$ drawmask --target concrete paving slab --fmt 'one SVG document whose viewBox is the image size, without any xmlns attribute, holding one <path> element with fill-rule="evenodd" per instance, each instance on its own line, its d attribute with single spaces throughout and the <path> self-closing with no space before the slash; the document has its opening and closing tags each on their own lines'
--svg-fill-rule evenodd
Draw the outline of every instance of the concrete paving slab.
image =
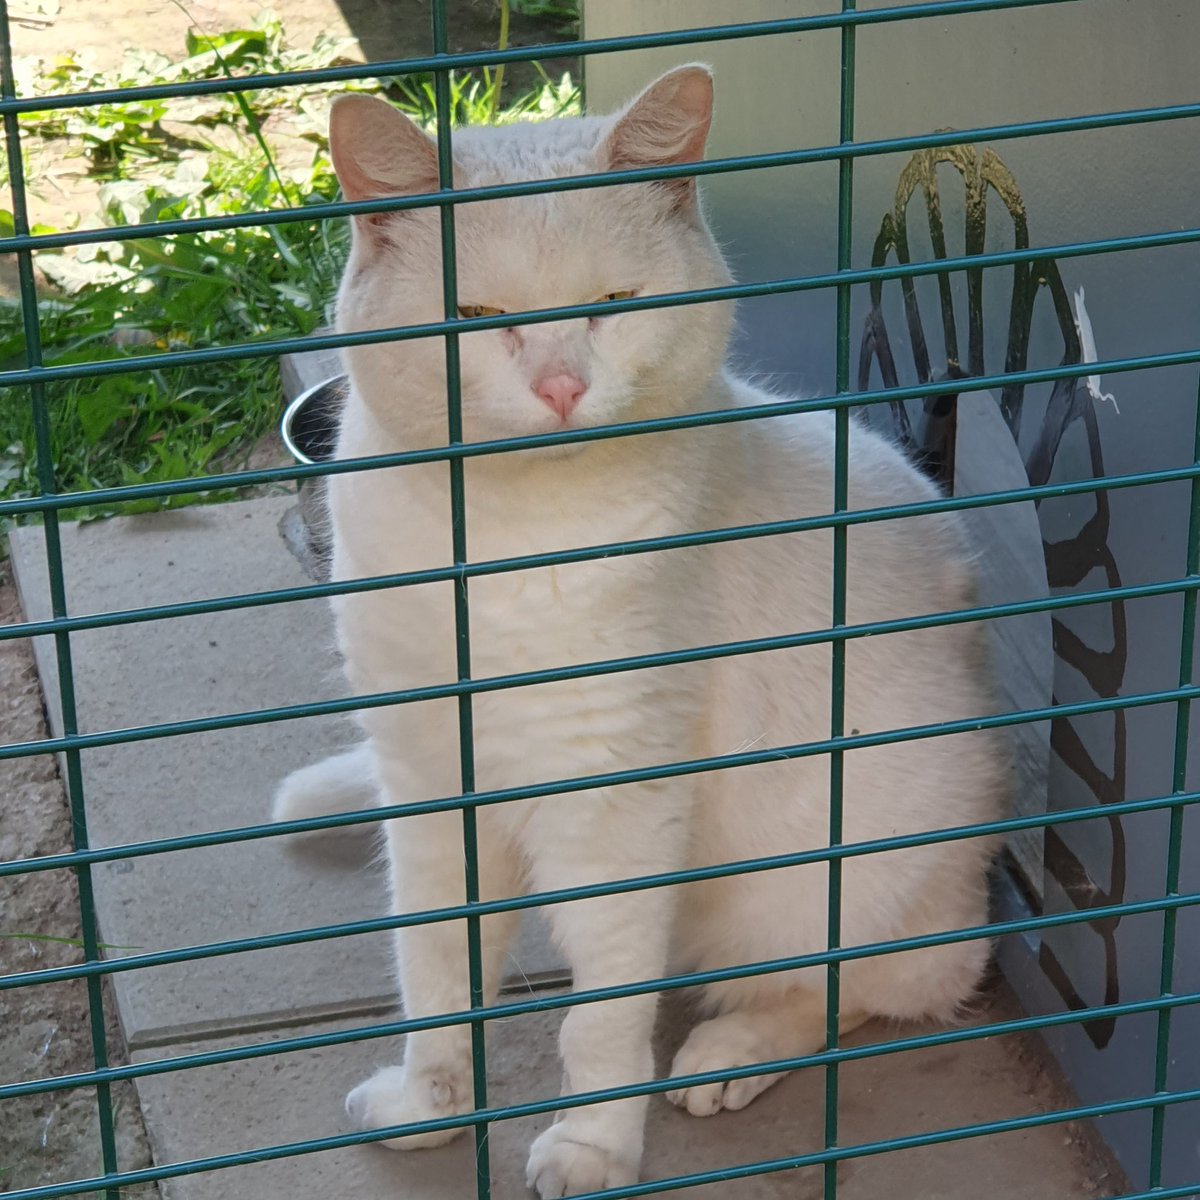
<svg viewBox="0 0 1200 1200">
<path fill-rule="evenodd" d="M 344 1092 L 381 1063 L 399 1060 L 401 1039 L 360 1043 L 142 1079 L 138 1090 L 160 1163 L 289 1143 L 349 1130 L 341 1105 Z M 847 1145 L 1051 1109 L 1065 1104 L 1011 1036 L 845 1064 L 841 1072 L 841 1143 Z M 957 1200 L 984 1193 L 992 1200 L 1075 1200 L 1111 1194 L 1069 1130 L 1055 1126 L 846 1161 L 839 1169 L 840 1200 Z M 377 1146 L 360 1146 L 179 1178 L 163 1185 L 164 1200 L 294 1200 L 353 1196 L 358 1200 L 467 1200 L 475 1194 L 473 1146 L 469 1135 L 438 1150 L 399 1154 Z M 801 1153 L 823 1146 L 823 1071 L 794 1073 L 743 1111 L 701 1120 L 681 1113 L 660 1097 L 651 1102 L 644 1178 L 657 1179 Z M 560 1081 L 555 1039 L 561 1014 L 541 1012 L 488 1026 L 489 1100 L 500 1105 L 553 1096 Z M 823 1187 L 820 1167 L 751 1177 L 670 1193 L 693 1200 L 817 1200 Z M 528 1200 L 522 1177 L 527 1145 L 551 1119 L 549 1115 L 498 1122 L 489 1131 L 494 1200 Z M 668 1006 L 660 1040 L 660 1070 L 686 1026 L 680 1003 Z M 856 1043 L 911 1031 L 873 1025 L 847 1040 Z M 352 1027 L 341 1021 L 288 1032 L 305 1033 Z M 178 1047 L 181 1052 L 211 1048 L 204 1044 Z"/>
<path fill-rule="evenodd" d="M 87 732 L 254 709 L 344 695 L 326 603 L 309 601 L 77 632 L 71 638 L 80 730 Z M 376 917 L 387 912 L 385 892 L 369 839 L 332 839 L 302 853 L 274 838 L 105 864 L 94 872 L 101 937 L 115 946 L 150 951 Z M 90 749 L 81 754 L 92 845 L 102 846 L 257 823 L 267 818 L 272 791 L 285 773 L 343 747 L 355 735 L 348 719 L 321 717 Z M 301 585 L 306 580 L 277 532 L 278 521 L 296 500 L 290 493 L 226 505 L 63 526 L 62 538 L 71 613 L 102 612 Z M 384 1011 L 393 1001 L 387 934 L 375 934 L 114 975 L 122 1026 L 132 1047 L 169 1043 L 219 1030 L 246 1030 L 334 1015 Z M 31 620 L 50 616 L 42 530 L 27 526 L 12 535 L 13 561 L 25 611 Z M 514 976 L 560 970 L 558 956 L 533 924 L 517 952 Z M 52 639 L 38 638 L 35 647 L 55 734 L 62 731 Z"/>
</svg>

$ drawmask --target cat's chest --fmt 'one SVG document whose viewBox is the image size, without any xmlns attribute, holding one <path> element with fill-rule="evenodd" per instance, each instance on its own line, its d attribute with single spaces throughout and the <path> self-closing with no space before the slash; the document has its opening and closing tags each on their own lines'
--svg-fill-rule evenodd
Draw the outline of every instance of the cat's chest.
<svg viewBox="0 0 1200 1200">
<path fill-rule="evenodd" d="M 469 623 L 473 675 L 501 675 L 566 666 L 664 649 L 680 584 L 670 563 L 654 556 L 612 554 L 589 560 L 586 548 L 654 533 L 661 522 L 654 512 L 623 511 L 617 528 L 584 512 L 545 512 L 531 520 L 528 511 L 510 502 L 490 505 L 481 496 L 467 511 L 467 559 L 472 565 L 464 577 L 358 593 L 335 600 L 341 645 L 352 665 L 373 686 L 422 686 L 455 677 L 456 624 L 465 615 Z M 446 570 L 454 562 L 448 493 L 444 510 L 427 492 L 416 495 L 394 486 L 364 496 L 363 489 L 334 488 L 335 578 L 346 579 Z M 570 561 L 581 548 L 584 561 Z"/>
<path fill-rule="evenodd" d="M 549 669 L 561 666 L 573 666 L 628 654 L 652 652 L 662 646 L 664 630 L 663 608 L 646 564 L 625 560 L 565 564 L 472 580 L 469 593 L 472 625 L 473 660 L 490 673 Z"/>
</svg>

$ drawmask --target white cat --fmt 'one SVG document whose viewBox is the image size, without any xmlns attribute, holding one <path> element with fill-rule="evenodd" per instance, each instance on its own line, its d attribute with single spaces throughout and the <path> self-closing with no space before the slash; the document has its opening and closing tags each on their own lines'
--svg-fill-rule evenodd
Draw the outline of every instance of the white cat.
<svg viewBox="0 0 1200 1200">
<path fill-rule="evenodd" d="M 483 560 L 831 512 L 834 417 L 824 412 L 467 459 L 466 532 L 471 560 Z M 478 577 L 469 582 L 471 666 L 477 678 L 831 627 L 833 535 L 824 530 Z M 473 699 L 476 787 L 501 788 L 829 737 L 832 651 L 824 644 L 484 693 Z M 555 889 L 829 845 L 829 758 L 821 756 L 480 808 L 478 827 L 484 898 Z M 467 441 L 766 403 L 772 398 L 724 371 L 730 306 L 708 303 L 462 335 L 462 413 Z M 463 314 L 525 310 L 718 286 L 730 278 L 698 207 L 694 179 L 469 203 L 456 208 L 458 297 Z M 826 949 L 828 868 L 817 864 L 552 906 L 548 916 L 582 990 Z M 617 115 L 454 133 L 455 186 L 466 187 L 701 159 L 713 105 L 709 70 L 692 65 L 667 73 Z M 1002 741 L 977 732 L 846 752 L 844 836 L 847 843 L 993 819 L 1004 812 L 1008 766 Z M 457 704 L 453 699 L 363 711 L 366 744 L 289 777 L 275 801 L 278 819 L 452 795 L 461 790 Z M 867 732 L 982 715 L 992 710 L 982 630 L 970 624 L 850 640 L 846 656 L 845 730 Z M 982 924 L 991 840 L 974 838 L 845 861 L 840 935 L 847 946 Z M 448 467 L 440 463 L 331 477 L 335 580 L 445 566 L 452 561 Z M 848 622 L 857 623 L 961 608 L 972 603 L 972 575 L 960 525 L 949 514 L 851 526 L 848 538 Z M 707 986 L 700 999 L 707 1013 L 674 1060 L 675 1075 L 812 1053 L 825 1043 L 825 968 L 813 968 Z M 453 583 L 341 595 L 334 602 L 340 646 L 354 690 L 364 693 L 442 683 L 456 678 Z M 350 389 L 337 445 L 340 458 L 446 445 L 446 367 L 441 337 L 349 348 Z M 439 214 L 433 209 L 356 218 L 353 250 L 339 298 L 338 329 L 353 331 L 439 321 L 443 305 Z M 984 939 L 849 962 L 840 973 L 843 1029 L 873 1016 L 950 1018 L 972 993 L 990 952 Z M 545 1198 L 631 1183 L 639 1173 L 646 1099 L 568 1109 L 531 1146 L 527 1180 Z M 358 199 L 437 190 L 435 144 L 382 100 L 347 96 L 334 106 L 330 144 L 346 197 Z M 403 1067 L 387 1067 L 350 1093 L 348 1111 L 365 1128 L 471 1111 L 470 1032 L 462 1026 L 410 1035 Z M 559 1037 L 568 1093 L 650 1080 L 654 996 L 583 1005 L 568 1012 Z M 388 822 L 386 830 L 396 913 L 463 903 L 462 816 L 453 812 Z M 410 1018 L 469 1008 L 465 924 L 459 920 L 397 932 L 399 983 Z M 855 422 L 849 439 L 851 508 L 929 500 L 936 490 L 890 445 Z M 676 1090 L 669 1099 L 698 1116 L 745 1106 L 778 1075 Z M 492 999 L 517 919 L 508 913 L 483 920 L 486 996 Z M 454 1131 L 393 1141 L 400 1148 L 446 1143 Z"/>
</svg>

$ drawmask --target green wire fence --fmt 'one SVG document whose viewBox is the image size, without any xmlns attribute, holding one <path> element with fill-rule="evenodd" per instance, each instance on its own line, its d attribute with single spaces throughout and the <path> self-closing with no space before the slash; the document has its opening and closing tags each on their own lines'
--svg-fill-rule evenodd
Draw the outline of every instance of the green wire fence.
<svg viewBox="0 0 1200 1200">
<path fill-rule="evenodd" d="M 831 30 L 840 35 L 839 132 L 834 146 L 715 159 L 701 164 L 457 190 L 451 186 L 450 70 L 535 60 L 543 47 L 451 55 L 445 0 L 432 0 L 432 55 L 413 59 L 110 91 L 21 98 L 14 85 L 7 5 L 0 0 L 0 93 L 13 201 L 14 235 L 0 239 L 0 253 L 16 255 L 27 349 L 25 367 L 0 371 L 0 385 L 27 396 L 35 418 L 39 495 L 0 503 L 0 518 L 40 513 L 46 537 L 52 617 L 0 627 L 0 639 L 52 636 L 59 677 L 63 735 L 0 747 L 0 760 L 55 753 L 63 755 L 74 849 L 0 864 L 0 878 L 71 867 L 79 880 L 82 963 L 0 976 L 0 992 L 73 979 L 86 981 L 94 1069 L 66 1076 L 0 1084 L 0 1100 L 80 1088 L 96 1090 L 103 1173 L 91 1178 L 11 1191 L 13 1200 L 100 1193 L 113 1200 L 134 1185 L 453 1127 L 474 1129 L 477 1197 L 489 1197 L 488 1126 L 493 1122 L 674 1088 L 678 1078 L 505 1106 L 488 1106 L 486 1028 L 496 1019 L 806 966 L 827 968 L 827 1050 L 797 1058 L 688 1076 L 690 1085 L 808 1066 L 825 1071 L 824 1145 L 808 1152 L 594 1193 L 583 1200 L 640 1196 L 808 1166 L 822 1166 L 825 1200 L 837 1200 L 837 1164 L 855 1158 L 1120 1113 L 1150 1113 L 1149 1187 L 1123 1200 L 1168 1200 L 1200 1192 L 1200 1181 L 1162 1187 L 1167 1110 L 1200 1101 L 1200 1088 L 1168 1088 L 1173 1013 L 1200 1002 L 1200 993 L 1174 993 L 1178 915 L 1200 903 L 1200 892 L 1180 890 L 1184 816 L 1200 792 L 1187 790 L 1188 716 L 1200 689 L 1192 677 L 1200 561 L 1200 418 L 1190 465 L 855 511 L 848 504 L 849 409 L 945 394 L 946 383 L 851 391 L 851 300 L 855 286 L 977 269 L 1200 243 L 1200 227 L 854 269 L 854 163 L 864 157 L 1199 118 L 1200 102 L 856 142 L 856 33 L 864 26 L 1074 3 L 1078 0 L 952 0 L 860 10 L 849 0 L 836 13 L 560 44 L 555 53 L 589 55 Z M 30 233 L 18 116 L 31 112 L 419 72 L 435 72 L 440 189 L 426 195 L 47 234 Z M 419 326 L 150 354 L 101 362 L 46 366 L 43 361 L 33 264 L 35 252 L 72 246 L 423 207 L 440 208 L 445 320 Z M 444 339 L 448 383 L 446 446 L 431 450 L 74 492 L 58 491 L 51 451 L 51 381 L 430 336 Z M 838 164 L 836 271 L 687 293 L 467 319 L 456 316 L 455 206 L 496 198 L 693 175 L 704 176 L 822 162 Z M 69 613 L 58 522 L 61 510 L 428 462 L 446 462 L 451 484 L 453 561 L 444 568 L 95 614 Z M 828 289 L 836 293 L 836 385 L 830 396 L 557 433 L 466 444 L 461 421 L 458 340 L 462 332 L 667 306 Z M 73 686 L 71 634 L 79 631 L 455 579 L 456 679 L 441 685 L 89 733 L 79 732 Z M 468 560 L 463 479 L 465 459 L 538 447 L 822 410 L 836 412 L 835 487 L 828 513 L 763 524 L 482 562 Z M 92 748 L 449 697 L 458 703 L 460 793 L 423 802 L 92 849 L 80 756 Z M 834 561 L 832 626 L 824 630 L 486 678 L 471 673 L 469 580 L 518 570 L 817 529 L 832 529 Z M 466 902 L 462 905 L 160 951 L 104 958 L 98 940 L 91 871 L 97 864 L 453 809 L 462 812 Z M 830 644 L 834 663 L 828 739 L 499 790 L 476 790 L 471 705 L 475 695 L 519 686 L 821 643 Z M 857 523 L 1185 481 L 1191 490 L 1185 574 L 1169 580 L 859 625 L 846 624 L 846 532 Z M 467 922 L 471 1005 L 466 1011 L 112 1066 L 107 1059 L 103 986 L 105 975 L 453 919 Z M 563 805 L 587 789 L 819 755 L 829 759 L 831 803 L 827 847 L 711 867 L 481 902 L 474 818 L 479 807 L 554 794 Z M 117 1082 L 465 1023 L 472 1031 L 475 1113 L 126 1171 L 118 1163 L 110 1086 Z M 1183 627 L 1176 687 L 867 735 L 846 732 L 843 718 L 846 645 L 851 640 L 883 633 L 1168 595 L 1182 597 Z M 820 863 L 830 870 L 827 949 L 781 960 L 559 995 L 484 1004 L 480 944 L 482 916 L 704 879 Z M 842 840 L 843 755 L 855 748 L 1171 703 L 1177 711 L 1170 794 L 857 843 Z M 1151 812 L 1168 815 L 1167 860 L 1161 896 L 865 946 L 841 945 L 841 865 L 847 859 L 913 846 Z M 849 1047 L 838 1044 L 839 964 L 886 952 L 1065 927 L 1100 918 L 1162 913 L 1162 952 L 1156 997 Z M 1155 1014 L 1153 1088 L 1147 1095 L 845 1146 L 838 1126 L 840 1064 L 894 1053 L 1137 1014 Z M 1177 351 L 955 379 L 960 392 L 1200 363 L 1200 346 Z"/>
</svg>

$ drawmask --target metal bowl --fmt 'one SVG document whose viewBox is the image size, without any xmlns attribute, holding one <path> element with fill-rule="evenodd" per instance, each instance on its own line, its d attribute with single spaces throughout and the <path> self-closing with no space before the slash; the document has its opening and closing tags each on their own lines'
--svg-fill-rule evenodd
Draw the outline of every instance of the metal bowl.
<svg viewBox="0 0 1200 1200">
<path fill-rule="evenodd" d="M 305 390 L 289 403 L 281 421 L 281 436 L 290 453 L 298 462 L 306 465 L 331 461 L 335 453 L 338 422 L 348 386 L 348 377 L 342 375 L 321 382 Z M 298 505 L 287 512 L 279 523 L 280 535 L 311 578 L 323 582 L 328 579 L 332 547 L 332 539 L 326 504 L 326 482 L 323 476 L 316 476 L 300 481 L 298 488 Z"/>
<path fill-rule="evenodd" d="M 321 382 L 300 393 L 286 408 L 281 423 L 282 438 L 289 451 L 298 462 L 308 464 L 330 461 L 335 451 L 338 420 L 348 387 L 348 376 L 342 375 Z"/>
</svg>

